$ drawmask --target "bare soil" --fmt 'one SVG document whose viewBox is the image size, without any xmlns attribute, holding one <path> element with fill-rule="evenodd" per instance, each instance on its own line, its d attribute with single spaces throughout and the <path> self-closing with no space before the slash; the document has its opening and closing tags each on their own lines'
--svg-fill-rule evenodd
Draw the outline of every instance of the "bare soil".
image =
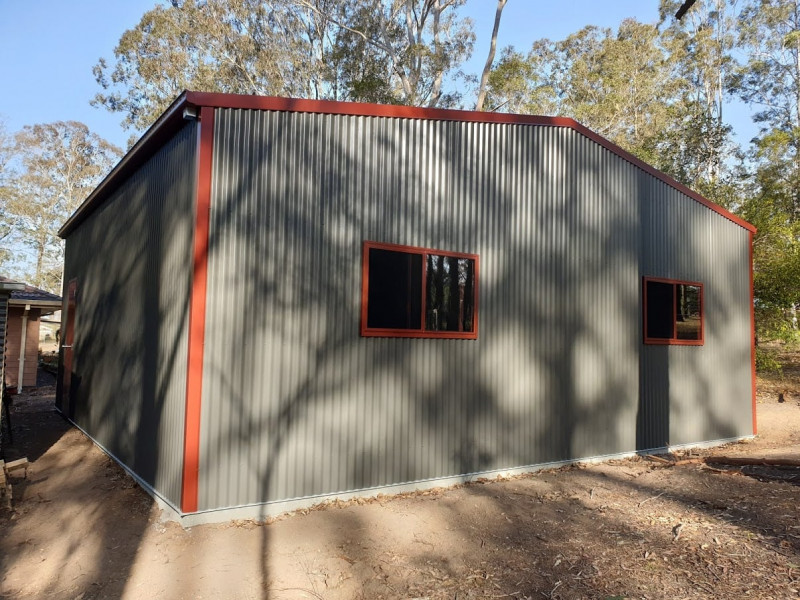
<svg viewBox="0 0 800 600">
<path fill-rule="evenodd" d="M 118 466 L 54 412 L 52 387 L 15 399 L 14 444 L 7 458 L 26 456 L 31 462 L 26 478 L 15 480 L 13 511 L 0 510 L 0 598 L 253 599 L 337 599 L 598 598 L 790 598 L 800 596 L 800 468 L 709 466 L 699 463 L 670 466 L 644 458 L 575 467 L 445 489 L 327 505 L 286 515 L 266 524 L 240 522 L 183 529 L 174 523 L 163 523 L 151 499 Z M 757 409 L 759 434 L 755 440 L 694 454 L 800 458 L 800 353 L 786 351 L 784 376 L 760 379 Z"/>
</svg>

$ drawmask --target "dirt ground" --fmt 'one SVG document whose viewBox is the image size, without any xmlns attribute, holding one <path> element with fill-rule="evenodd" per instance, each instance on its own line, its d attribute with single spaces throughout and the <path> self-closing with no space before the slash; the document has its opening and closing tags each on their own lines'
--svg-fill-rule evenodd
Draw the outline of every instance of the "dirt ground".
<svg viewBox="0 0 800 600">
<path fill-rule="evenodd" d="M 184 529 L 174 523 L 162 523 L 152 501 L 122 470 L 52 410 L 52 387 L 16 399 L 14 417 L 15 444 L 7 458 L 25 454 L 31 463 L 25 479 L 15 479 L 13 511 L 0 510 L 0 598 L 46 598 L 76 600 L 100 598 L 152 599 L 338 599 L 597 598 L 788 598 L 800 596 L 800 468 L 732 467 L 694 463 L 670 466 L 644 458 L 542 472 L 528 476 L 419 493 L 334 504 L 286 515 L 264 525 L 246 521 Z M 791 363 L 780 376 L 759 380 L 758 439 L 699 453 L 800 458 L 800 352 L 782 357 Z"/>
</svg>

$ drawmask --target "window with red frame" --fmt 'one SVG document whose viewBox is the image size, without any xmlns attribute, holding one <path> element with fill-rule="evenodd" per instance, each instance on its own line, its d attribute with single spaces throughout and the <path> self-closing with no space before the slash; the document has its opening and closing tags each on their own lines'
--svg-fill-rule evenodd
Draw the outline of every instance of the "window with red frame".
<svg viewBox="0 0 800 600">
<path fill-rule="evenodd" d="M 477 339 L 477 296 L 478 256 L 474 255 L 367 241 L 363 246 L 361 335 L 387 337 L 420 337 Z"/>
<path fill-rule="evenodd" d="M 703 288 L 701 283 L 652 278 L 644 278 L 644 342 L 650 344 L 702 345 L 704 341 Z"/>
</svg>

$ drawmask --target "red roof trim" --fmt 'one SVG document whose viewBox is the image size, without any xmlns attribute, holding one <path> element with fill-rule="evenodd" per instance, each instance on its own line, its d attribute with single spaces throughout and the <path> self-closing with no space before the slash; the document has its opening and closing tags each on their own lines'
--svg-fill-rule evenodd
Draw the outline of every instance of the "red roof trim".
<svg viewBox="0 0 800 600">
<path fill-rule="evenodd" d="M 74 228 L 112 193 L 121 182 L 134 173 L 184 124 L 182 109 L 185 108 L 187 92 L 183 92 L 165 111 L 134 145 L 100 183 L 89 195 L 80 206 L 67 220 L 58 231 L 58 235 L 65 239 Z"/>
<path fill-rule="evenodd" d="M 189 104 L 219 108 L 243 109 L 362 116 L 455 121 L 464 122 L 497 123 L 565 127 L 572 129 L 682 193 L 745 229 L 754 233 L 757 229 L 751 224 L 704 197 L 572 119 L 564 117 L 549 117 L 530 115 L 412 107 L 408 106 L 313 100 L 203 92 L 186 92 L 186 100 Z"/>
<path fill-rule="evenodd" d="M 185 91 L 176 99 L 59 230 L 59 235 L 64 239 L 110 193 L 116 183 L 131 174 L 155 152 L 182 123 L 182 110 L 185 106 L 241 109 L 398 118 L 566 127 L 574 130 L 668 185 L 750 232 L 755 233 L 756 227 L 632 155 L 615 144 L 570 118 L 414 107 L 398 105 L 386 105 L 231 94 Z"/>
</svg>

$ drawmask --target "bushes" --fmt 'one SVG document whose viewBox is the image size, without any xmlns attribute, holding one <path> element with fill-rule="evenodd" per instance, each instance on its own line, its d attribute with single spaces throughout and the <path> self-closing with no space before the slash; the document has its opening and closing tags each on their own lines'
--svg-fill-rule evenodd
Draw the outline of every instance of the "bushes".
<svg viewBox="0 0 800 600">
<path fill-rule="evenodd" d="M 764 374 L 767 373 L 782 375 L 782 366 L 778 358 L 778 351 L 775 349 L 769 349 L 761 347 L 756 347 L 756 366 L 757 372 Z"/>
</svg>

